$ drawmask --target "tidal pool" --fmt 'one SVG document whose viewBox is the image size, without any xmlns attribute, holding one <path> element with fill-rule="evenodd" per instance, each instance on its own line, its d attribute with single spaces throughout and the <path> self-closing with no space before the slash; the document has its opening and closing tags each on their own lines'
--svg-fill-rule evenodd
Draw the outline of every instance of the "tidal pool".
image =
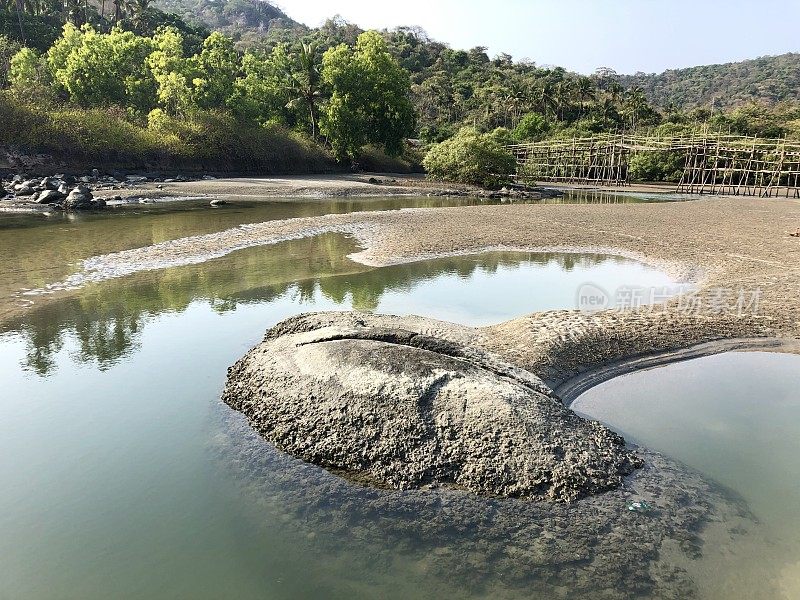
<svg viewBox="0 0 800 600">
<path fill-rule="evenodd" d="M 578 397 L 571 407 L 580 414 L 603 422 L 630 440 L 679 460 L 741 495 L 764 527 L 762 542 L 729 554 L 730 561 L 698 565 L 709 596 L 721 598 L 800 598 L 800 429 L 800 356 L 767 352 L 733 352 L 678 363 L 625 375 L 596 386 Z"/>
<path fill-rule="evenodd" d="M 577 288 L 586 282 L 609 289 L 635 285 L 666 286 L 672 283 L 667 275 L 634 261 L 605 255 L 490 252 L 377 268 L 365 267 L 346 258 L 358 248 L 348 236 L 330 234 L 239 251 L 201 264 L 147 272 L 89 284 L 62 297 L 38 298 L 35 306 L 0 327 L 0 599 L 176 598 L 547 597 L 572 576 L 576 550 L 557 550 L 548 536 L 536 552 L 557 556 L 549 570 L 528 570 L 532 550 L 519 541 L 519 522 L 538 523 L 525 512 L 512 519 L 495 504 L 470 500 L 459 494 L 414 496 L 388 507 L 372 492 L 354 494 L 338 478 L 265 448 L 240 419 L 218 401 L 228 366 L 261 339 L 266 329 L 287 316 L 309 311 L 350 309 L 433 316 L 472 325 L 496 322 L 538 310 L 575 307 Z M 244 222 L 330 212 L 337 202 L 266 208 L 261 205 L 219 210 L 167 207 L 116 217 L 88 215 L 75 218 L 16 217 L 0 226 L 0 246 L 6 254 L 3 291 L 46 284 L 78 268 L 75 263 L 90 255 L 229 227 Z M 423 204 L 429 200 L 394 199 L 383 201 L 344 201 L 342 211 Z M 416 514 L 439 515 L 435 530 L 427 530 Z M 632 571 L 615 575 L 635 590 L 638 584 Z M 335 511 L 337 534 L 319 526 Z M 460 564 L 475 577 L 453 576 L 451 565 Z M 554 510 L 560 527 L 569 517 Z"/>
<path fill-rule="evenodd" d="M 35 288 L 61 279 L 74 272 L 79 261 L 92 256 L 150 245 L 169 240 L 220 231 L 248 223 L 372 210 L 395 210 L 403 208 L 424 208 L 481 204 L 482 200 L 471 198 L 386 197 L 382 198 L 331 198 L 315 200 L 263 200 L 255 201 L 231 200 L 231 204 L 215 208 L 210 207 L 207 200 L 183 200 L 121 207 L 101 212 L 71 213 L 60 212 L 28 214 L 0 213 L 0 291 L 0 302 L 21 288 Z"/>
</svg>

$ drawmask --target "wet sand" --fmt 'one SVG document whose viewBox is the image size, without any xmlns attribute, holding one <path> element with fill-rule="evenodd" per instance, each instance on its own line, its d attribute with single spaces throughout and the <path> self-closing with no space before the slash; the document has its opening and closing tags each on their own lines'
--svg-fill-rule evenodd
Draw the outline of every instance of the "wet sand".
<svg viewBox="0 0 800 600">
<path fill-rule="evenodd" d="M 226 178 L 168 183 L 148 183 L 126 189 L 97 191 L 96 196 L 106 198 L 118 195 L 124 198 L 138 197 L 143 198 L 179 198 L 183 197 L 238 198 L 250 200 L 284 198 L 303 198 L 307 199 L 337 197 L 411 195 L 415 194 L 478 193 L 480 188 L 459 184 L 446 184 L 429 181 L 422 175 L 410 175 L 369 173 L 365 174 L 284 176 L 280 177 L 250 177 Z"/>
<path fill-rule="evenodd" d="M 350 257 L 356 261 L 377 266 L 490 249 L 597 252 L 623 255 L 662 268 L 680 280 L 694 284 L 699 291 L 690 304 L 684 299 L 668 301 L 661 310 L 647 307 L 589 313 L 566 311 L 539 313 L 480 330 L 481 345 L 538 374 L 555 388 L 576 376 L 606 363 L 694 346 L 716 340 L 739 338 L 800 338 L 800 238 L 788 236 L 800 223 L 800 202 L 792 200 L 717 197 L 677 203 L 572 205 L 514 204 L 355 213 L 270 221 L 89 258 L 75 275 L 41 291 L 58 292 L 87 283 L 142 271 L 202 262 L 244 248 L 332 232 L 352 235 L 364 249 Z M 258 180 L 218 180 L 175 184 L 185 194 L 209 193 L 279 195 L 301 192 L 310 178 L 286 178 L 265 186 Z M 319 177 L 317 181 L 340 191 L 342 178 Z M 386 186 L 366 183 L 355 177 L 353 185 L 386 193 Z M 36 305 L 42 296 L 26 295 Z"/>
</svg>

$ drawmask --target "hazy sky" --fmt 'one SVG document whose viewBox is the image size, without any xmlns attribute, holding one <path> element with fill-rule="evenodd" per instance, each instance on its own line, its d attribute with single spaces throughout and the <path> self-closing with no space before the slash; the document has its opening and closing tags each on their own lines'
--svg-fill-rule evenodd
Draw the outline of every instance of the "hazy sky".
<svg viewBox="0 0 800 600">
<path fill-rule="evenodd" d="M 732 61 L 800 50 L 800 0 L 411 0 L 276 0 L 291 18 L 315 27 L 336 13 L 365 28 L 380 28 L 419 24 L 435 39 L 449 44 L 454 48 L 469 48 L 477 45 L 488 46 L 490 56 L 506 51 L 517 59 L 529 58 L 539 64 L 559 65 L 578 72 L 589 73 L 601 66 L 611 67 L 621 73 L 656 72 L 671 68 Z"/>
</svg>

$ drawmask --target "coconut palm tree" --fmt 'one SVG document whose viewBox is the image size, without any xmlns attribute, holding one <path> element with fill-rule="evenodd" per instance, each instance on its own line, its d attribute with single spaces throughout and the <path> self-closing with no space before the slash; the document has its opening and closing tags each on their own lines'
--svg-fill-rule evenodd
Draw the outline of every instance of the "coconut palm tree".
<svg viewBox="0 0 800 600">
<path fill-rule="evenodd" d="M 630 117 L 630 121 L 631 129 L 635 129 L 640 118 L 646 115 L 649 109 L 648 103 L 642 89 L 638 87 L 634 87 L 626 92 L 624 98 L 624 106 L 626 114 Z"/>
<path fill-rule="evenodd" d="M 317 58 L 317 50 L 315 45 L 310 43 L 303 43 L 300 47 L 297 57 L 297 70 L 290 74 L 290 92 L 293 96 L 286 108 L 294 108 L 303 103 L 309 112 L 312 132 L 312 138 L 316 140 L 318 119 L 317 106 L 319 95 L 320 68 Z"/>
<path fill-rule="evenodd" d="M 575 91 L 578 97 L 581 109 L 580 113 L 582 117 L 586 109 L 585 102 L 588 100 L 596 100 L 596 89 L 593 80 L 589 77 L 583 76 L 578 79 L 575 86 Z"/>
</svg>

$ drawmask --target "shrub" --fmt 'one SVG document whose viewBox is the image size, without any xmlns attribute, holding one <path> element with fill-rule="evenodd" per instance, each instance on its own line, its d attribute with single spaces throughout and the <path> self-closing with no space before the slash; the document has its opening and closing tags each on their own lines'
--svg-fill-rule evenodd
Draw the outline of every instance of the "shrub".
<svg viewBox="0 0 800 600">
<path fill-rule="evenodd" d="M 661 152 L 649 152 L 635 153 L 630 156 L 628 163 L 628 171 L 630 179 L 638 181 L 664 181 L 675 182 L 679 181 L 683 172 L 685 157 L 679 152 L 659 151 Z"/>
<path fill-rule="evenodd" d="M 9 76 L 12 58 L 21 48 L 21 44 L 7 36 L 0 33 L 0 89 L 9 84 Z"/>
<path fill-rule="evenodd" d="M 513 156 L 489 134 L 480 134 L 473 128 L 463 128 L 453 138 L 433 146 L 428 152 L 422 164 L 430 176 L 434 178 L 489 187 L 496 187 L 508 181 L 515 170 L 516 164 Z"/>
</svg>

